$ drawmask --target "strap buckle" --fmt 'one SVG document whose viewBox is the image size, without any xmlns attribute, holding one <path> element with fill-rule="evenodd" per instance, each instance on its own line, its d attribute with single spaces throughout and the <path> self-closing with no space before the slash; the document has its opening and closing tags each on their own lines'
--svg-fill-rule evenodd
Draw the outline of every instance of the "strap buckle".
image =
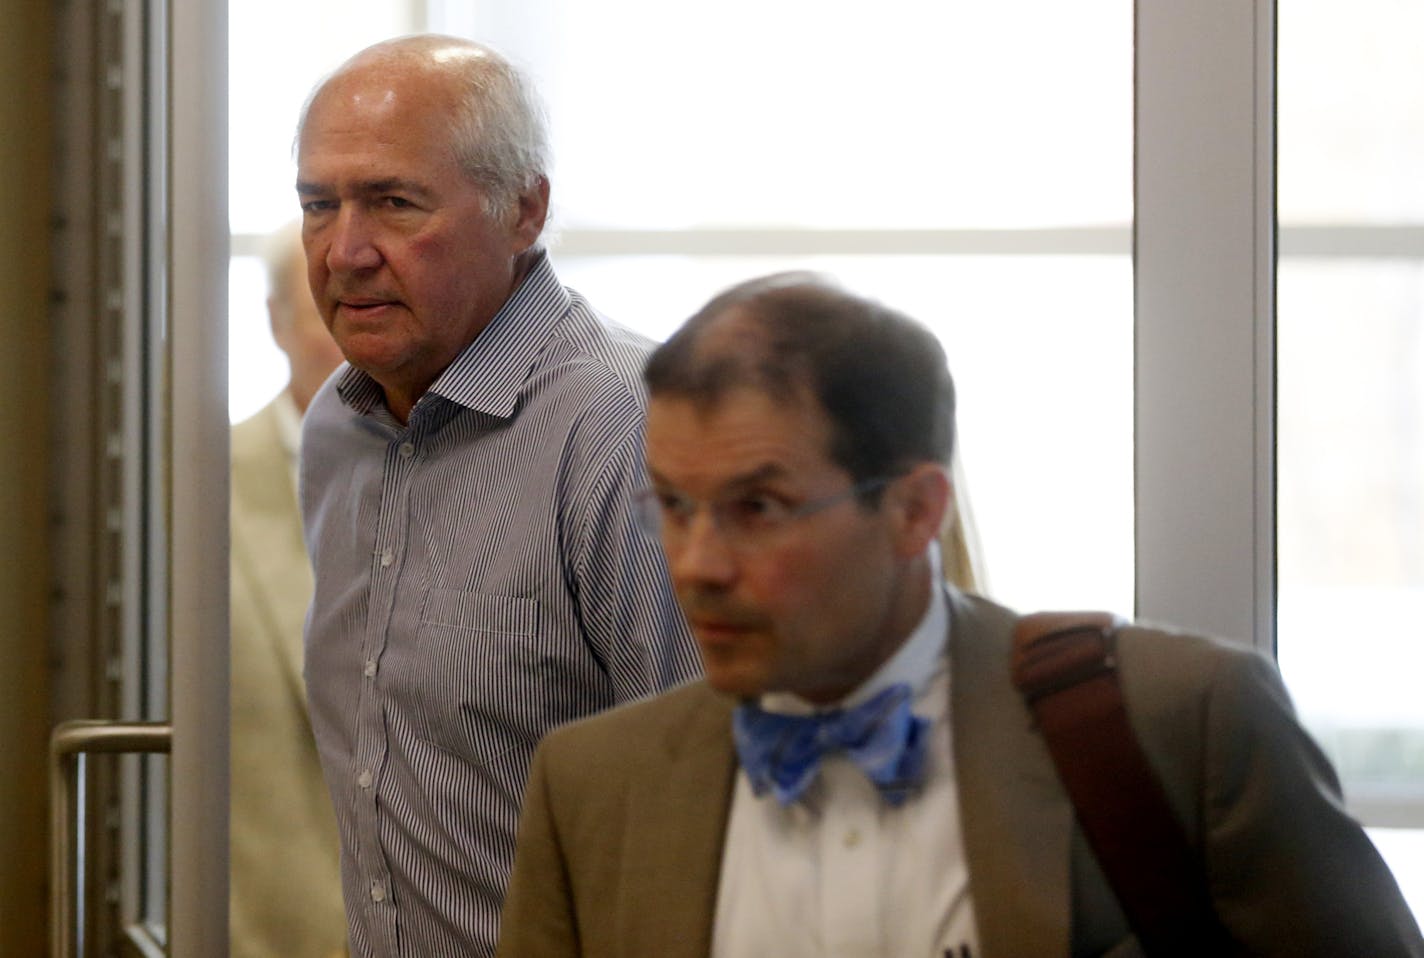
<svg viewBox="0 0 1424 958">
<path fill-rule="evenodd" d="M 1047 697 L 1099 676 L 1117 671 L 1115 641 L 1119 620 L 1109 614 L 1073 615 L 1041 614 L 1023 618 L 1016 630 L 1012 661 L 1013 681 L 1030 706 Z"/>
</svg>

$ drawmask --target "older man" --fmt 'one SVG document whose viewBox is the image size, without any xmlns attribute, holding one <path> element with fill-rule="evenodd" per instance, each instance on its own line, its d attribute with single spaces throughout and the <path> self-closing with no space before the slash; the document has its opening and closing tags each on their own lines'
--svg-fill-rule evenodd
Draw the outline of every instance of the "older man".
<svg viewBox="0 0 1424 958">
<path fill-rule="evenodd" d="M 675 585 L 704 657 L 707 681 L 552 732 L 534 758 L 500 948 L 502 958 L 917 956 L 928 958 L 1142 955 L 1143 949 L 1084 841 L 1042 738 L 1009 675 L 1013 612 L 941 585 L 934 543 L 952 496 L 946 470 L 953 441 L 953 393 L 942 350 L 928 331 L 898 314 L 802 275 L 751 282 L 716 298 L 655 353 L 649 363 L 647 520 L 659 528 Z M 1332 771 L 1296 722 L 1272 664 L 1238 645 L 1128 626 L 1117 633 L 1116 655 L 1128 712 L 1204 872 L 1203 895 L 1228 941 L 1201 954 L 1421 956 L 1424 944 L 1393 880 L 1358 824 L 1345 815 Z"/>
<path fill-rule="evenodd" d="M 304 433 L 303 509 L 317 586 L 307 631 L 306 675 L 315 733 L 342 840 L 343 882 L 352 950 L 360 956 L 488 955 L 493 951 L 528 761 L 542 733 L 562 723 L 675 685 L 698 672 L 696 651 L 674 600 L 658 545 L 637 527 L 629 501 L 642 476 L 643 393 L 637 378 L 647 344 L 602 319 L 580 296 L 560 285 L 539 242 L 549 201 L 545 133 L 532 93 L 518 73 L 494 51 L 466 41 L 427 36 L 388 41 L 359 53 L 320 85 L 310 100 L 298 135 L 298 176 L 310 285 L 324 319 L 350 364 L 314 399 Z"/>
</svg>

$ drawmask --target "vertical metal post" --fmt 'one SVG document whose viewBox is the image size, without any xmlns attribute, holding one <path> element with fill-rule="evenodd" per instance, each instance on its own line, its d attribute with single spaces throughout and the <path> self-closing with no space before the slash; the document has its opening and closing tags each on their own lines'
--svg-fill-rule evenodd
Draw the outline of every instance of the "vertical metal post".
<svg viewBox="0 0 1424 958">
<path fill-rule="evenodd" d="M 169 572 L 170 697 L 174 730 L 171 769 L 171 865 L 170 952 L 179 958 L 220 958 L 228 954 L 228 573 L 227 273 L 228 269 L 227 168 L 227 4 L 222 0 L 169 3 L 168 181 L 168 430 L 170 567 Z"/>
<path fill-rule="evenodd" d="M 1135 203 L 1135 425 L 1137 614 L 1273 649 L 1275 598 L 1274 413 L 1275 134 L 1274 105 L 1275 0 L 1200 0 L 1189 5 L 1170 0 L 1136 0 Z"/>
</svg>

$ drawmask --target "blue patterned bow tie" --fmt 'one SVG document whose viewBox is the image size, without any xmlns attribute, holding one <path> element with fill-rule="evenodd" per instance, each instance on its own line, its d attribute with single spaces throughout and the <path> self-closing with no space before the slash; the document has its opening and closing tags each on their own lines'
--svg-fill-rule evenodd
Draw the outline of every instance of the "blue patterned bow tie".
<svg viewBox="0 0 1424 958">
<path fill-rule="evenodd" d="M 929 721 L 910 713 L 911 689 L 902 683 L 887 688 L 855 708 L 812 715 L 790 715 L 767 712 L 752 704 L 742 704 L 734 712 L 733 731 L 736 750 L 754 791 L 759 796 L 770 790 L 783 807 L 797 800 L 816 776 L 820 759 L 826 752 L 843 751 L 869 778 L 892 805 L 900 805 L 923 777 Z"/>
</svg>

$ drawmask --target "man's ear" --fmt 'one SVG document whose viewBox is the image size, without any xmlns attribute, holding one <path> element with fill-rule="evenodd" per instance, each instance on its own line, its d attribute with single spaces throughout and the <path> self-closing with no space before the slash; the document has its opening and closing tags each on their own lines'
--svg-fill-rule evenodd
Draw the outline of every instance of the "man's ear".
<svg viewBox="0 0 1424 958">
<path fill-rule="evenodd" d="M 519 194 L 516 203 L 514 231 L 522 246 L 518 252 L 522 252 L 532 247 L 542 232 L 548 215 L 550 191 L 550 185 L 547 177 L 540 176 L 532 186 Z"/>
<path fill-rule="evenodd" d="M 922 554 L 930 542 L 937 540 L 953 500 L 953 488 L 946 470 L 935 463 L 921 463 L 894 481 L 886 490 L 886 506 L 893 511 L 897 552 L 907 559 Z"/>
</svg>

